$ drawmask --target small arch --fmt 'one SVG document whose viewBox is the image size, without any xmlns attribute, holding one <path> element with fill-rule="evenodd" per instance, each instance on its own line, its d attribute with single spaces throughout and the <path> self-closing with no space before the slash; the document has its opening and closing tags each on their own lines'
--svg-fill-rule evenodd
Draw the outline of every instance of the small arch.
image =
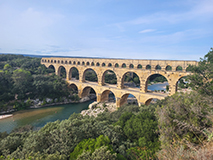
<svg viewBox="0 0 213 160">
<path fill-rule="evenodd" d="M 115 97 L 114 93 L 109 90 L 106 90 L 101 93 L 101 97 L 100 101 L 103 102 L 115 102 Z"/>
<path fill-rule="evenodd" d="M 73 64 L 75 65 L 76 63 L 74 60 Z"/>
<path fill-rule="evenodd" d="M 48 59 L 48 64 L 50 62 Z"/>
<path fill-rule="evenodd" d="M 102 67 L 105 67 L 106 66 L 105 63 L 102 63 Z"/>
<path fill-rule="evenodd" d="M 62 59 L 61 64 L 63 64 L 64 63 Z"/>
<path fill-rule="evenodd" d="M 51 60 L 51 63 L 53 63 L 53 60 Z"/>
<path fill-rule="evenodd" d="M 148 99 L 145 103 L 145 105 L 149 106 L 147 105 L 152 104 L 153 104 L 157 102 L 159 99 L 153 98 Z"/>
<path fill-rule="evenodd" d="M 92 61 L 91 66 L 94 66 L 94 62 L 93 63 Z"/>
<path fill-rule="evenodd" d="M 104 83 L 111 84 L 117 84 L 117 77 L 114 71 L 110 70 L 107 70 L 103 73 L 102 78 L 102 85 L 106 84 Z"/>
<path fill-rule="evenodd" d="M 44 61 L 46 62 L 46 58 Z"/>
<path fill-rule="evenodd" d="M 115 65 L 115 68 L 118 68 L 119 66 L 119 64 L 117 62 Z"/>
<path fill-rule="evenodd" d="M 42 61 L 43 62 L 44 62 L 43 58 Z"/>
<path fill-rule="evenodd" d="M 181 66 L 177 66 L 176 69 L 176 71 L 182 71 L 182 67 Z"/>
<path fill-rule="evenodd" d="M 187 80 L 187 76 L 183 76 L 181 77 L 180 77 L 176 83 L 175 88 L 175 92 L 177 92 L 179 90 L 183 90 L 184 92 L 187 91 L 188 87 L 189 89 L 189 84 Z"/>
<path fill-rule="evenodd" d="M 126 68 L 126 64 L 124 62 L 121 67 L 124 68 Z"/>
<path fill-rule="evenodd" d="M 88 66 L 91 64 L 88 62 L 85 64 Z"/>
<path fill-rule="evenodd" d="M 65 64 L 67 64 L 67 61 L 65 61 Z"/>
<path fill-rule="evenodd" d="M 130 63 L 129 68 L 134 68 L 134 66 L 135 65 L 131 64 Z"/>
<path fill-rule="evenodd" d="M 166 71 L 171 71 L 172 69 L 173 68 L 169 65 L 167 66 L 166 67 Z"/>
<path fill-rule="evenodd" d="M 70 67 L 69 74 L 69 80 L 73 79 L 74 80 L 79 80 L 79 72 L 77 68 L 76 67 L 72 67 L 71 69 Z"/>
<path fill-rule="evenodd" d="M 111 67 L 113 65 L 110 63 L 109 62 L 108 67 Z"/>
<path fill-rule="evenodd" d="M 100 66 L 100 63 L 98 62 L 97 61 L 96 66 Z"/>
<path fill-rule="evenodd" d="M 146 68 L 147 70 L 151 70 L 151 65 L 147 65 Z"/>
<path fill-rule="evenodd" d="M 69 64 L 71 64 L 71 61 L 69 61 Z"/>
<path fill-rule="evenodd" d="M 77 65 L 80 65 L 80 61 L 78 61 Z"/>
<path fill-rule="evenodd" d="M 93 69 L 89 68 L 85 70 L 83 74 L 83 81 L 87 80 L 86 81 L 94 82 L 98 82 L 98 78 L 96 73 Z"/>
<path fill-rule="evenodd" d="M 154 68 L 157 70 L 161 70 L 161 66 L 159 65 L 158 65 Z"/>
<path fill-rule="evenodd" d="M 137 68 L 140 69 L 142 69 L 142 65 L 140 64 L 138 64 Z"/>
<path fill-rule="evenodd" d="M 82 65 L 85 65 L 85 62 L 83 60 Z"/>
<path fill-rule="evenodd" d="M 58 60 L 58 63 L 60 63 L 60 60 Z"/>
</svg>

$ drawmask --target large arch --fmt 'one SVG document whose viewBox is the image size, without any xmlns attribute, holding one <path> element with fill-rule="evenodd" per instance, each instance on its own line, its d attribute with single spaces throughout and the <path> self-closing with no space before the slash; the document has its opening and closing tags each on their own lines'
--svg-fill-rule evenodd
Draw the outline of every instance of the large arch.
<svg viewBox="0 0 213 160">
<path fill-rule="evenodd" d="M 130 104 L 140 104 L 137 102 L 139 102 L 137 98 L 133 95 L 129 93 L 126 93 L 122 95 L 120 99 L 120 103 L 119 101 L 120 105 L 119 103 L 118 106 L 121 106 L 127 103 Z M 129 101 L 128 99 L 129 97 Z"/>
<path fill-rule="evenodd" d="M 124 84 L 125 85 L 132 88 L 137 88 L 135 87 L 140 86 L 140 79 L 137 73 L 128 71 L 124 73 L 121 80 L 121 87 L 124 88 Z"/>
<path fill-rule="evenodd" d="M 77 68 L 76 67 L 72 67 L 71 69 L 70 67 L 69 74 L 69 80 L 74 79 L 79 80 L 79 72 Z"/>
<path fill-rule="evenodd" d="M 83 83 L 85 81 L 95 82 L 98 82 L 98 77 L 96 72 L 91 68 L 88 68 L 84 70 L 82 79 Z"/>
<path fill-rule="evenodd" d="M 58 71 L 58 75 L 63 78 L 66 78 L 66 72 L 67 72 L 64 66 L 59 66 Z"/>
<path fill-rule="evenodd" d="M 145 92 L 148 92 L 148 84 L 159 83 L 168 82 L 169 83 L 168 79 L 165 75 L 158 73 L 153 74 L 149 75 L 146 79 L 145 77 L 146 80 L 145 85 Z M 158 90 L 165 90 L 165 88 L 160 88 L 162 89 L 155 89 Z M 155 90 L 149 89 L 153 91 Z M 165 85 L 167 85 L 166 83 Z M 159 77 L 161 78 L 158 78 Z M 163 84 L 162 85 L 163 87 Z"/>
<path fill-rule="evenodd" d="M 83 88 L 81 94 L 80 92 L 80 97 L 83 98 L 88 96 L 89 97 L 92 93 L 92 96 L 95 95 L 95 97 L 98 92 L 93 88 L 89 86 L 87 86 Z"/>
<path fill-rule="evenodd" d="M 146 100 L 145 105 L 148 105 L 152 103 L 157 103 L 155 102 L 159 99 L 154 98 L 150 98 Z"/>
<path fill-rule="evenodd" d="M 100 102 L 113 102 L 111 101 L 115 102 L 115 95 L 112 91 L 108 90 L 105 90 L 101 93 Z M 110 97 L 110 94 L 112 94 L 114 95 Z"/>
<path fill-rule="evenodd" d="M 78 86 L 76 84 L 72 83 L 68 86 L 72 92 L 72 94 L 78 94 Z"/>
<path fill-rule="evenodd" d="M 102 82 L 103 86 L 105 83 L 112 84 L 117 84 L 117 77 L 114 71 L 113 71 L 109 69 L 105 71 L 104 72 L 102 75 Z"/>
<path fill-rule="evenodd" d="M 47 68 L 47 70 L 49 74 L 54 73 L 55 73 L 56 69 L 55 71 L 55 66 L 53 65 L 49 65 Z"/>
<path fill-rule="evenodd" d="M 187 77 L 188 76 L 181 76 L 177 81 L 175 84 L 175 92 L 179 91 L 178 90 L 178 85 L 179 83 L 179 87 L 183 89 L 187 89 L 189 87 L 188 82 L 185 81 Z M 182 83 L 184 84 L 181 84 Z"/>
</svg>

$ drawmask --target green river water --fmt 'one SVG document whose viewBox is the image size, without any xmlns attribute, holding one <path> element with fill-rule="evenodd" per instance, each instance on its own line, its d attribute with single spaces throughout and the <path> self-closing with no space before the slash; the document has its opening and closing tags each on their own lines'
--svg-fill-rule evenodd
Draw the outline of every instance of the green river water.
<svg viewBox="0 0 213 160">
<path fill-rule="evenodd" d="M 87 109 L 89 104 L 93 102 L 92 100 L 87 102 L 82 103 L 72 104 L 61 105 L 45 107 L 41 108 L 24 110 L 13 113 L 13 116 L 5 119 L 0 120 L 0 132 L 8 131 L 6 132 L 10 133 L 14 128 L 26 125 L 31 125 L 35 127 L 35 129 L 38 128 L 42 127 L 49 122 L 53 122 L 57 120 L 63 120 L 69 118 L 71 114 L 76 113 L 80 113 L 82 110 Z"/>
</svg>

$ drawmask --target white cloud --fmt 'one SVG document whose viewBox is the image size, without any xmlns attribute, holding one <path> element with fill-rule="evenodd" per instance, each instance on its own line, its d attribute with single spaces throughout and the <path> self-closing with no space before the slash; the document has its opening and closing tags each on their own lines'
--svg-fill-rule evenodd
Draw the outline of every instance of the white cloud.
<svg viewBox="0 0 213 160">
<path fill-rule="evenodd" d="M 139 32 L 140 33 L 145 33 L 157 31 L 154 29 L 146 29 Z"/>
</svg>

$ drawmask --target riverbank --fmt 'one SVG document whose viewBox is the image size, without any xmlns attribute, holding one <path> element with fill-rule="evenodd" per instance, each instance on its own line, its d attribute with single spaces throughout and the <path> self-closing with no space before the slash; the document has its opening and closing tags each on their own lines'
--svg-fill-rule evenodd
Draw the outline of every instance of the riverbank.
<svg viewBox="0 0 213 160">
<path fill-rule="evenodd" d="M 8 118 L 14 116 L 11 114 L 7 115 L 0 115 L 0 120 L 3 119 Z"/>
</svg>

